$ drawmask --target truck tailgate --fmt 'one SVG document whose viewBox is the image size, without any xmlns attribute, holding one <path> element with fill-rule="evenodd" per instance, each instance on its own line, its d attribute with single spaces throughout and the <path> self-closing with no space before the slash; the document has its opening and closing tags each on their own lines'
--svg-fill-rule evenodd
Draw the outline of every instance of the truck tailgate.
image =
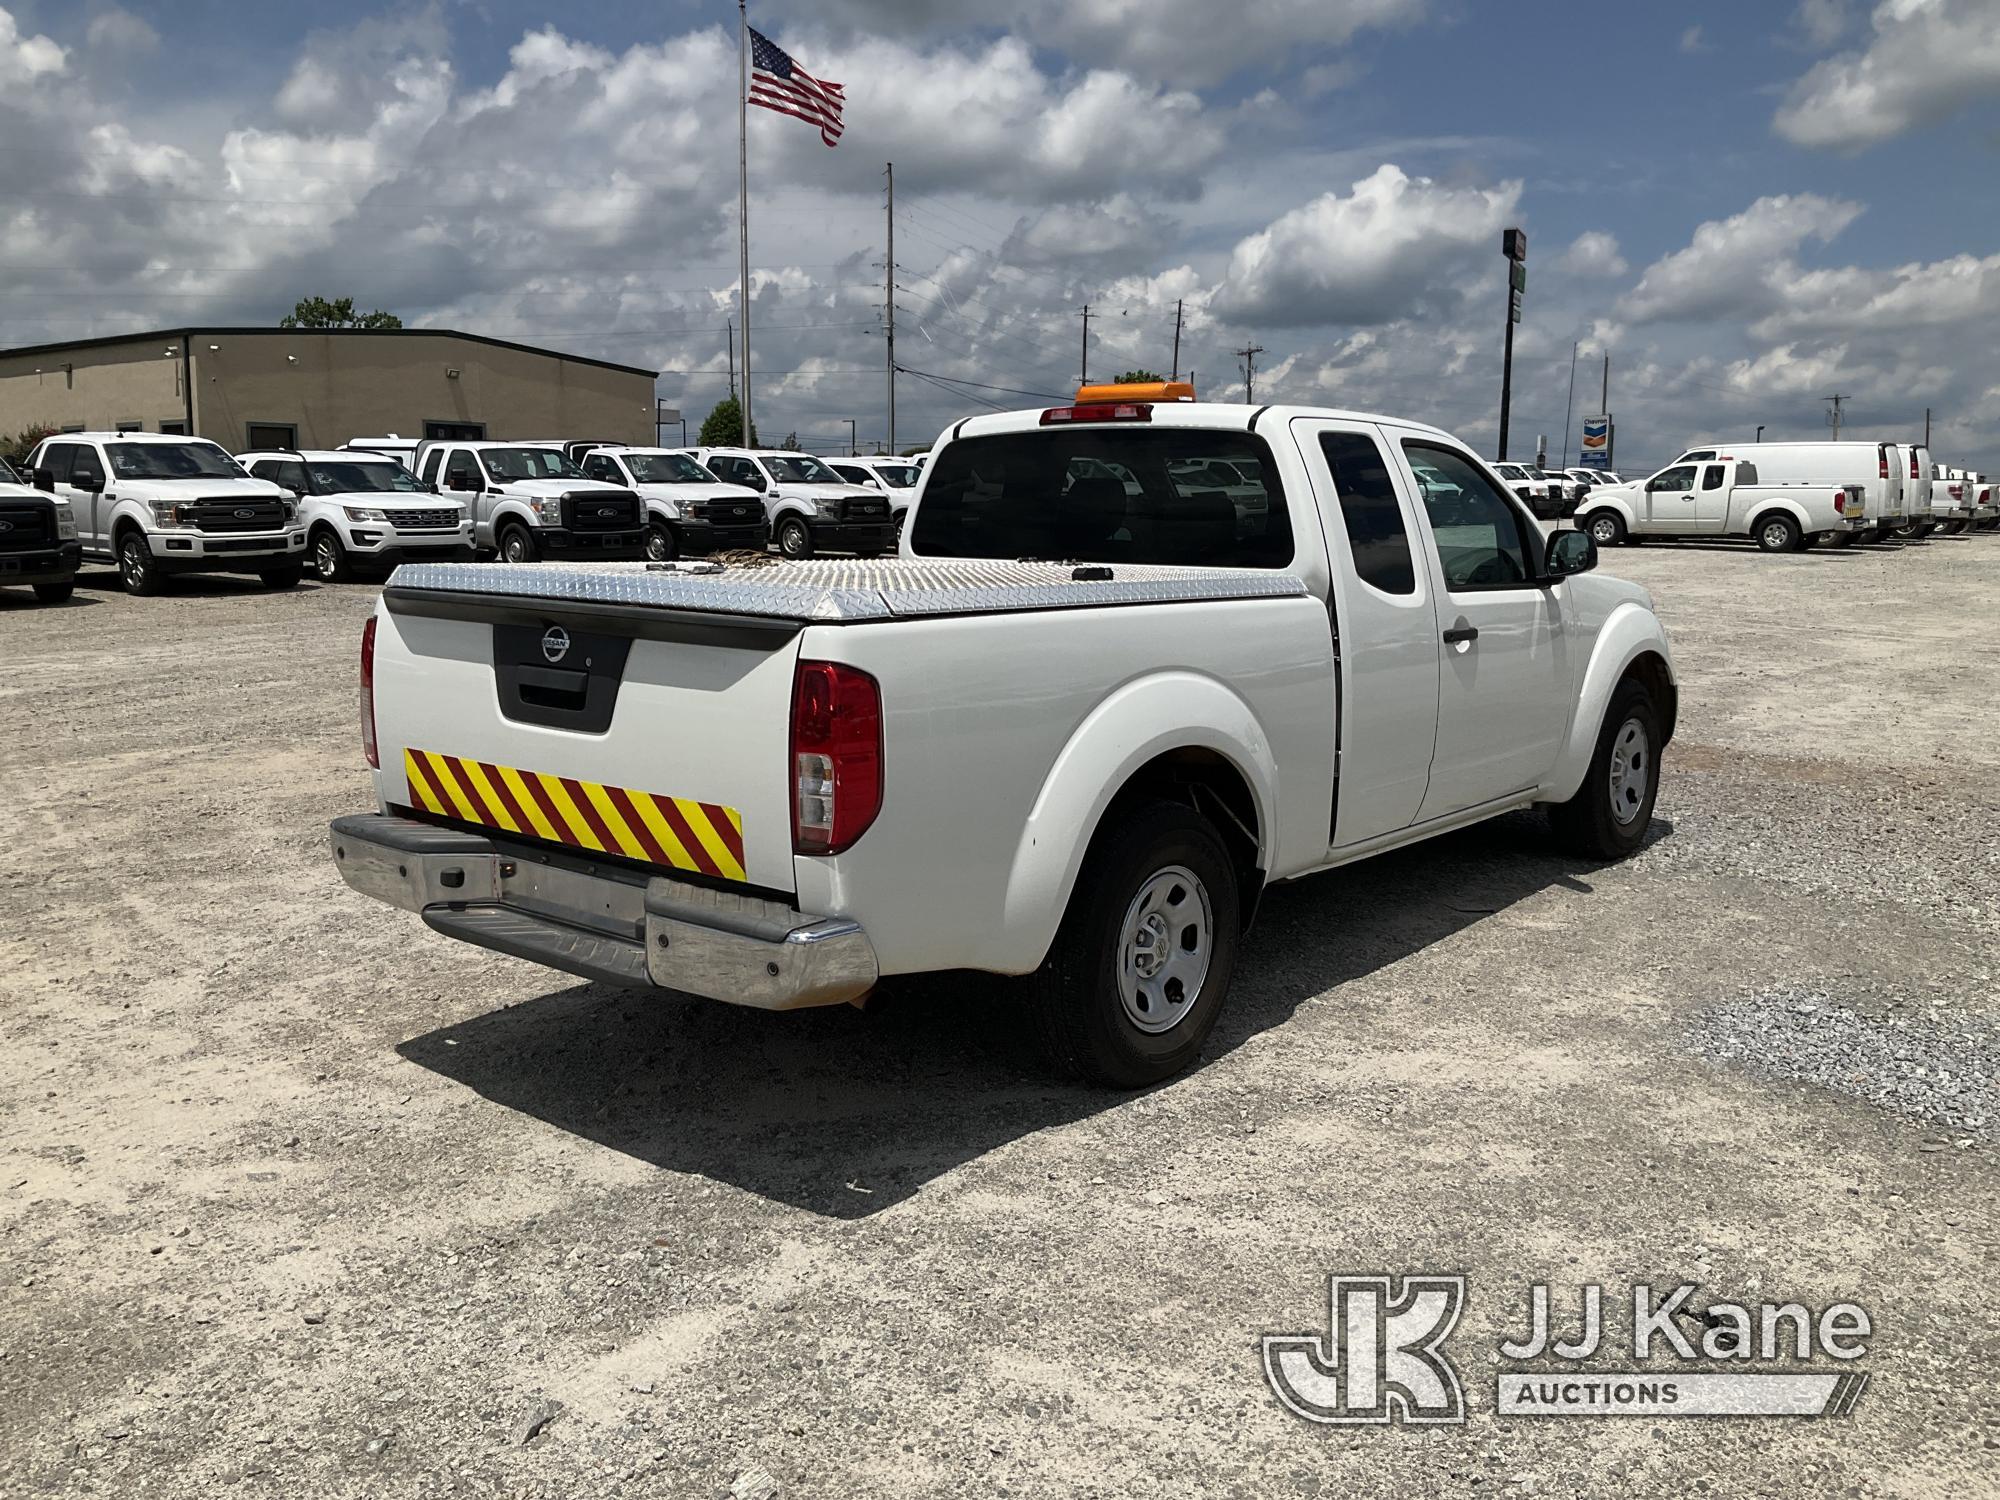
<svg viewBox="0 0 2000 1500">
<path fill-rule="evenodd" d="M 391 584 L 377 621 L 374 686 L 380 766 L 376 791 L 384 804 L 578 851 L 609 854 L 663 870 L 779 892 L 794 890 L 786 747 L 799 628 L 778 621 L 739 627 L 631 610 Z M 445 576 L 457 570 L 441 567 L 401 571 Z"/>
</svg>

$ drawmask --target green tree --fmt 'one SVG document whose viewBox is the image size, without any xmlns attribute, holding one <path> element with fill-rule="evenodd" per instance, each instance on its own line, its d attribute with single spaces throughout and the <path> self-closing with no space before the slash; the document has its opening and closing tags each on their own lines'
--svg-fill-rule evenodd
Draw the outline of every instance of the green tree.
<svg viewBox="0 0 2000 1500">
<path fill-rule="evenodd" d="M 788 434 L 780 446 L 787 451 L 801 451 L 801 445 L 796 432 L 794 431 Z"/>
<path fill-rule="evenodd" d="M 1161 382 L 1166 378 L 1155 372 L 1143 369 L 1134 369 L 1126 372 L 1119 376 L 1116 383 L 1124 384 L 1139 383 L 1156 383 Z"/>
<path fill-rule="evenodd" d="M 278 326 L 286 328 L 321 329 L 401 329 L 404 325 L 399 316 L 379 309 L 365 313 L 357 313 L 353 299 L 347 296 L 331 302 L 318 296 L 298 300 L 293 312 L 282 318 Z"/>
<path fill-rule="evenodd" d="M 29 477 L 23 467 L 27 456 L 42 439 L 55 433 L 55 428 L 46 424 L 34 424 L 12 437 L 0 439 L 0 456 L 21 473 L 24 479 Z"/>
<path fill-rule="evenodd" d="M 742 410 L 738 399 L 732 395 L 719 401 L 702 424 L 698 439 L 699 445 L 705 447 L 744 447 Z M 753 424 L 748 446 L 761 447 Z"/>
</svg>

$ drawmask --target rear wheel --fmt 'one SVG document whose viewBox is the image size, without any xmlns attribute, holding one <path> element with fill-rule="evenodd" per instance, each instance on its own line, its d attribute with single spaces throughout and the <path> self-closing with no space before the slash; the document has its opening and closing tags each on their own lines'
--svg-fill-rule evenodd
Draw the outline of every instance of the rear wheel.
<svg viewBox="0 0 2000 1500">
<path fill-rule="evenodd" d="M 1582 527 L 1600 548 L 1620 545 L 1627 539 L 1627 531 L 1622 518 L 1612 511 L 1600 510 L 1589 515 Z"/>
<path fill-rule="evenodd" d="M 1960 535 L 1966 531 L 1968 523 L 1963 519 L 1951 519 L 1942 524 L 1942 531 L 1948 535 Z"/>
<path fill-rule="evenodd" d="M 258 574 L 259 580 L 268 591 L 285 591 L 295 588 L 302 578 L 304 570 L 303 564 L 294 563 L 263 570 Z"/>
<path fill-rule="evenodd" d="M 1026 982 L 1041 1042 L 1053 1068 L 1108 1087 L 1135 1088 L 1162 1081 L 1190 1067 L 1214 1026 L 1232 975 L 1241 923 L 1236 869 L 1213 824 L 1184 804 L 1157 801 L 1137 807 L 1101 832 L 1078 877 L 1061 929 L 1043 966 Z"/>
<path fill-rule="evenodd" d="M 645 535 L 644 547 L 646 560 L 660 562 L 673 561 L 680 556 L 679 538 L 673 528 L 665 523 L 656 521 L 649 525 Z"/>
<path fill-rule="evenodd" d="M 321 581 L 332 583 L 348 582 L 353 576 L 352 564 L 336 533 L 330 528 L 323 528 L 314 536 L 311 560 L 314 572 Z"/>
<path fill-rule="evenodd" d="M 1584 782 L 1572 799 L 1547 807 L 1549 822 L 1557 841 L 1570 852 L 1594 859 L 1615 860 L 1631 855 L 1643 843 L 1657 795 L 1662 744 L 1657 711 L 1644 685 L 1628 677 L 1612 696 Z"/>
<path fill-rule="evenodd" d="M 1854 535 L 1854 542 L 1859 545 L 1872 545 L 1881 542 L 1884 534 L 1883 529 L 1878 527 L 1870 527 Z"/>
<path fill-rule="evenodd" d="M 499 545 L 500 560 L 509 563 L 531 563 L 537 560 L 537 549 L 533 538 L 523 526 L 515 525 L 506 528 L 501 535 Z"/>
<path fill-rule="evenodd" d="M 165 587 L 165 575 L 157 566 L 144 535 L 135 529 L 125 531 L 118 543 L 117 554 L 121 583 L 129 594 L 142 597 L 157 596 Z"/>
<path fill-rule="evenodd" d="M 813 556 L 814 546 L 810 530 L 804 521 L 796 516 L 787 516 L 779 522 L 776 532 L 776 539 L 780 552 L 787 558 L 803 559 Z"/>
<path fill-rule="evenodd" d="M 1856 538 L 1852 532 L 1840 531 L 1825 534 L 1825 542 L 1827 546 L 1837 549 L 1851 546 Z"/>
<path fill-rule="evenodd" d="M 70 599 L 74 591 L 74 580 L 38 583 L 32 586 L 37 599 L 44 603 L 62 603 Z"/>
<path fill-rule="evenodd" d="M 1791 517 L 1776 513 L 1759 519 L 1754 533 L 1759 546 L 1763 551 L 1786 553 L 1799 550 L 1802 544 L 1801 529 Z"/>
</svg>

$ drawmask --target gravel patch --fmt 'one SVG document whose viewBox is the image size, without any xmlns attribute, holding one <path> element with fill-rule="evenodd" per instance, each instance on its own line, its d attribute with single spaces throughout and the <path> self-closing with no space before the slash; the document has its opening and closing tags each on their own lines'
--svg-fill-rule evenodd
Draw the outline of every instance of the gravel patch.
<svg viewBox="0 0 2000 1500">
<path fill-rule="evenodd" d="M 1836 988 L 1824 984 L 1788 986 L 1764 991 L 1708 1012 L 1690 1030 L 1691 1045 L 1713 1060 L 1737 1064 L 1759 1075 L 1808 1083 L 1854 1097 L 1917 1120 L 1990 1138 L 2000 1117 L 2000 1025 L 1929 998 L 1917 998 L 1858 983 Z"/>
</svg>

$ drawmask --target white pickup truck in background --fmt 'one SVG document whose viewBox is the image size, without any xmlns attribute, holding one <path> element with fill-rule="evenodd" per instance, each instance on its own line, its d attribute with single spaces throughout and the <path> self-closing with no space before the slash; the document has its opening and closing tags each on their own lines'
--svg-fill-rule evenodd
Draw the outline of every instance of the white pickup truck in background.
<svg viewBox="0 0 2000 1500">
<path fill-rule="evenodd" d="M 1865 514 L 1865 496 L 1859 485 L 1842 487 L 1829 480 L 1767 484 L 1762 463 L 1722 451 L 1695 461 L 1682 460 L 1639 482 L 1591 489 L 1579 509 L 1577 524 L 1600 546 L 1614 546 L 1636 538 L 1749 537 L 1767 552 L 1793 552 L 1821 538 L 1849 538 L 1880 530 L 1880 522 Z"/>
<path fill-rule="evenodd" d="M 1142 1086 L 1188 1067 L 1217 1019 L 1246 926 L 1265 887 L 1542 803 L 1562 844 L 1591 858 L 1622 858 L 1643 844 L 1678 703 L 1668 644 L 1643 588 L 1591 573 L 1596 549 L 1584 533 L 1543 533 L 1493 469 L 1437 428 L 1334 410 L 1128 401 L 968 417 L 939 440 L 896 559 L 750 565 L 406 566 L 393 579 L 362 639 L 363 731 L 378 807 L 332 823 L 331 855 L 347 882 L 451 936 L 608 982 L 776 1009 L 860 1001 L 883 976 L 966 969 L 1018 976 L 1053 1065 L 1109 1086 Z M 1224 462 L 1265 486 L 1255 518 L 1224 493 L 1178 480 L 1195 460 Z"/>
</svg>

